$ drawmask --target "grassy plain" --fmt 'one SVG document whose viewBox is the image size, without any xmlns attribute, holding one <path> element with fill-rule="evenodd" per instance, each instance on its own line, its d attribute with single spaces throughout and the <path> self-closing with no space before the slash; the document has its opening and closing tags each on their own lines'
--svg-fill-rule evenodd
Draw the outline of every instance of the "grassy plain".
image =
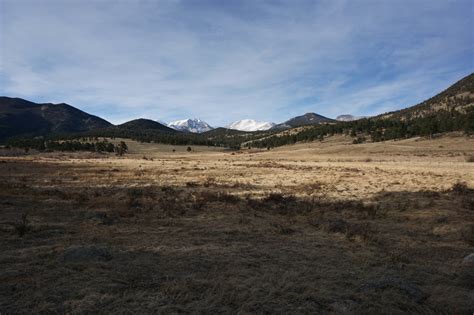
<svg viewBox="0 0 474 315">
<path fill-rule="evenodd" d="M 353 145 L 349 137 L 337 136 L 318 142 L 293 145 L 270 150 L 247 150 L 236 152 L 196 146 L 188 153 L 185 147 L 127 142 L 131 151 L 124 157 L 86 153 L 31 153 L 27 155 L 3 151 L 0 162 L 0 313 L 60 312 L 261 313 L 383 313 L 442 312 L 471 314 L 474 310 L 474 264 L 462 260 L 474 251 L 474 163 L 468 162 L 474 154 L 474 138 L 452 134 L 435 139 L 417 139 Z"/>
</svg>

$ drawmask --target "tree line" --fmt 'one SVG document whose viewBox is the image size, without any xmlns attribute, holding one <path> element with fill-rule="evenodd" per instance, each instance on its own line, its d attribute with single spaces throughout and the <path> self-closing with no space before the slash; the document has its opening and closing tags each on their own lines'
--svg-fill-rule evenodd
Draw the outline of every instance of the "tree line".
<svg viewBox="0 0 474 315">
<path fill-rule="evenodd" d="M 17 148 L 24 149 L 26 153 L 30 150 L 36 150 L 41 152 L 62 151 L 74 152 L 75 151 L 103 152 L 107 152 L 111 153 L 114 152 L 118 155 L 124 155 L 128 150 L 127 144 L 123 141 L 121 141 L 117 144 L 113 144 L 105 139 L 100 141 L 90 138 L 87 140 L 94 142 L 86 142 L 87 138 L 84 138 L 80 140 L 50 140 L 37 137 L 39 138 L 13 138 L 8 141 L 6 147 Z"/>
<path fill-rule="evenodd" d="M 308 126 L 296 133 L 281 134 L 281 130 L 249 133 L 230 133 L 225 130 L 217 132 L 211 135 L 186 133 L 172 133 L 149 129 L 136 130 L 112 128 L 97 130 L 76 134 L 51 135 L 43 138 L 10 139 L 6 145 L 14 147 L 30 148 L 35 150 L 115 152 L 121 149 L 107 141 L 98 141 L 99 137 L 108 138 L 125 138 L 144 143 L 159 143 L 184 146 L 197 145 L 225 147 L 237 150 L 243 146 L 248 147 L 271 148 L 304 141 L 311 141 L 322 140 L 326 137 L 336 134 L 346 134 L 353 137 L 353 143 L 363 143 L 369 139 L 374 142 L 396 139 L 403 139 L 418 136 L 432 136 L 439 133 L 454 131 L 463 131 L 467 134 L 474 134 L 474 107 L 470 107 L 466 112 L 462 113 L 458 111 L 441 111 L 422 117 L 413 117 L 409 119 L 403 119 L 399 117 L 389 118 L 367 118 L 354 121 Z"/>
<path fill-rule="evenodd" d="M 418 136 L 432 136 L 439 133 L 454 131 L 463 131 L 467 134 L 474 134 L 474 108 L 471 107 L 467 112 L 463 113 L 456 111 L 440 111 L 435 114 L 424 117 L 413 118 L 409 120 L 395 119 L 367 118 L 349 122 L 340 122 L 333 124 L 327 124 L 308 127 L 298 133 L 285 135 L 275 135 L 259 140 L 255 140 L 248 144 L 249 146 L 263 148 L 271 148 L 303 141 L 308 141 L 321 140 L 325 137 L 337 134 L 346 134 L 354 137 L 354 143 L 361 143 L 365 141 L 367 135 L 374 142 L 396 139 L 403 139 Z"/>
</svg>

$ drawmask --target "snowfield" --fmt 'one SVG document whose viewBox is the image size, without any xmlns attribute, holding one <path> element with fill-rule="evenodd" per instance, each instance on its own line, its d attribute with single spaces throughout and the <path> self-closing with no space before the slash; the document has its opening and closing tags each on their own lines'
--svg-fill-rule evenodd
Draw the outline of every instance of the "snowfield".
<svg viewBox="0 0 474 315">
<path fill-rule="evenodd" d="M 269 122 L 262 122 L 251 119 L 244 119 L 235 122 L 227 126 L 227 128 L 232 129 L 243 131 L 256 131 L 267 130 L 275 126 L 275 123 Z"/>
<path fill-rule="evenodd" d="M 200 133 L 215 129 L 212 127 L 207 123 L 199 119 L 186 119 L 184 120 L 180 120 L 168 123 L 168 127 L 172 128 L 176 130 L 185 131 L 196 133 Z"/>
</svg>

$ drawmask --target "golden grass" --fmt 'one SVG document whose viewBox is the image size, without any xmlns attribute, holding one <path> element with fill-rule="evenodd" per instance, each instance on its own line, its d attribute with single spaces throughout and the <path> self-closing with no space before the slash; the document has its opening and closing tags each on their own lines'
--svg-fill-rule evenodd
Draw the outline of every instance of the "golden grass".
<svg viewBox="0 0 474 315">
<path fill-rule="evenodd" d="M 0 158 L 0 313 L 75 312 L 149 312 L 312 313 L 349 312 L 354 313 L 472 312 L 474 307 L 472 293 L 474 278 L 472 267 L 463 265 L 461 259 L 474 251 L 474 165 L 464 158 L 474 154 L 473 139 L 452 135 L 435 140 L 417 139 L 383 143 L 351 145 L 350 138 L 332 137 L 320 142 L 284 147 L 269 151 L 252 150 L 235 153 L 216 148 L 195 147 L 193 153 L 177 147 L 129 142 L 130 154 L 120 158 L 111 155 L 53 153 L 7 156 Z"/>
</svg>

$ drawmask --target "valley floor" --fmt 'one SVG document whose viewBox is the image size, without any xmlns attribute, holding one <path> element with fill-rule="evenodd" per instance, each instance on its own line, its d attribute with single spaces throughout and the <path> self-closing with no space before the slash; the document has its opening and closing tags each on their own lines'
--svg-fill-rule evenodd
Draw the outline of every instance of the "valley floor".
<svg viewBox="0 0 474 315">
<path fill-rule="evenodd" d="M 267 150 L 228 151 L 214 148 L 194 147 L 192 153 L 181 147 L 127 142 L 131 152 L 123 157 L 85 153 L 48 153 L 24 155 L 3 151 L 0 155 L 0 313 L 63 312 L 148 312 L 315 313 L 402 313 L 425 312 L 472 313 L 474 309 L 474 261 L 464 258 L 474 252 L 474 162 L 474 138 L 453 134 L 434 139 L 417 139 L 353 145 L 349 137 L 331 137 L 322 142 L 307 143 Z"/>
</svg>

